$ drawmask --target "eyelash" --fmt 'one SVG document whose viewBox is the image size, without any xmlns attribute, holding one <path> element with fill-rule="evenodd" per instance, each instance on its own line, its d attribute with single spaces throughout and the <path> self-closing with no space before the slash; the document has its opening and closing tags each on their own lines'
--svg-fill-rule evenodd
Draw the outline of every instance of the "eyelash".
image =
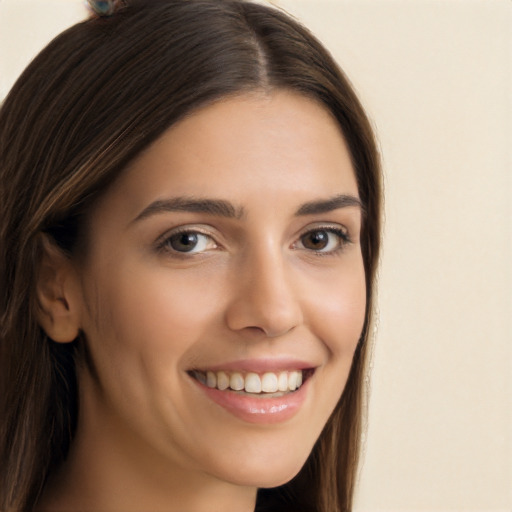
<svg viewBox="0 0 512 512">
<path fill-rule="evenodd" d="M 300 234 L 299 239 L 291 246 L 295 249 L 309 251 L 315 255 L 324 257 L 340 253 L 352 241 L 347 231 L 337 226 L 328 226 L 320 225 L 309 229 Z M 173 239 L 181 235 L 192 235 L 204 237 L 213 242 L 217 249 L 219 246 L 212 236 L 196 228 L 183 227 L 175 230 L 163 236 L 157 243 L 157 251 L 164 252 L 178 258 L 189 258 L 203 253 L 205 250 L 197 251 L 180 251 L 173 248 L 171 244 Z M 323 232 L 338 237 L 337 247 L 328 251 L 322 250 L 309 249 L 303 245 L 303 239 L 308 235 Z M 304 247 L 295 247 L 300 243 Z"/>
</svg>

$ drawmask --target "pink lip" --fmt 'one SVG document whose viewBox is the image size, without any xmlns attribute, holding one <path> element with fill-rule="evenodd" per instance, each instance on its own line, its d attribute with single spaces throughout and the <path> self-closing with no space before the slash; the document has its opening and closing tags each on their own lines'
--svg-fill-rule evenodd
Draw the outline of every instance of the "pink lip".
<svg viewBox="0 0 512 512">
<path fill-rule="evenodd" d="M 273 424 L 285 421 L 291 418 L 297 413 L 307 397 L 309 378 L 298 390 L 286 394 L 280 397 L 266 398 L 264 397 L 260 398 L 242 394 L 229 390 L 221 391 L 215 388 L 209 388 L 196 380 L 192 379 L 206 395 L 210 399 L 238 418 L 248 423 L 267 424 Z"/>
</svg>

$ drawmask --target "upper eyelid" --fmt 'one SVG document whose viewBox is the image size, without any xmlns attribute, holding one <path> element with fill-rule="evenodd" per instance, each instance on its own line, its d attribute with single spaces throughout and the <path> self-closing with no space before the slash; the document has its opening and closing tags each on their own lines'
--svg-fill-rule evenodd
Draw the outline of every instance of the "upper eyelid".
<svg viewBox="0 0 512 512">
<path fill-rule="evenodd" d="M 166 230 L 159 238 L 170 236 L 177 233 L 186 232 L 195 232 L 214 237 L 216 235 L 209 230 L 218 231 L 211 226 L 204 224 L 185 224 Z M 301 236 L 301 233 L 306 233 L 310 231 L 314 231 L 316 229 L 337 229 L 345 232 L 349 232 L 349 228 L 344 224 L 337 222 L 324 222 L 321 221 L 317 222 L 311 223 L 297 231 L 297 236 Z"/>
<path fill-rule="evenodd" d="M 343 232 L 346 236 L 350 236 L 351 230 L 345 225 L 340 223 L 332 222 L 319 222 L 308 226 L 302 229 L 299 233 L 299 237 L 305 234 L 319 230 L 334 231 L 339 231 Z"/>
<path fill-rule="evenodd" d="M 163 234 L 158 237 L 158 240 L 164 240 L 174 235 L 182 233 L 197 233 L 215 239 L 215 235 L 206 228 L 201 225 L 182 225 L 184 226 L 179 226 L 166 230 Z"/>
</svg>

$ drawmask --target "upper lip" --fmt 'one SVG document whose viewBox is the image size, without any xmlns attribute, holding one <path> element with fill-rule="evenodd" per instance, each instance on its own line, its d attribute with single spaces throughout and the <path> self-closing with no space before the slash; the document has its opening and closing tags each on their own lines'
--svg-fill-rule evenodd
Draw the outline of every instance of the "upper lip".
<svg viewBox="0 0 512 512">
<path fill-rule="evenodd" d="M 200 366 L 193 369 L 203 371 L 210 371 L 214 372 L 224 370 L 229 371 L 250 372 L 259 373 L 281 371 L 291 371 L 317 368 L 318 364 L 306 361 L 292 358 L 260 358 L 256 359 L 244 359 L 217 364 Z"/>
</svg>

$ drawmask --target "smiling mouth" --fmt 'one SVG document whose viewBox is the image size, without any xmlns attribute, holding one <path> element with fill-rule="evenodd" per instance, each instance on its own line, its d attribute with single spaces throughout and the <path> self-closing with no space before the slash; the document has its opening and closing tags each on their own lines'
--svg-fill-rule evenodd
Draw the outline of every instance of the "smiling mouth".
<svg viewBox="0 0 512 512">
<path fill-rule="evenodd" d="M 225 371 L 210 371 L 192 370 L 187 373 L 193 378 L 209 388 L 224 391 L 232 391 L 242 394 L 248 394 L 259 397 L 266 398 L 280 397 L 298 390 L 314 372 L 314 368 L 301 370 L 270 372 L 259 373 L 251 372 Z"/>
</svg>

